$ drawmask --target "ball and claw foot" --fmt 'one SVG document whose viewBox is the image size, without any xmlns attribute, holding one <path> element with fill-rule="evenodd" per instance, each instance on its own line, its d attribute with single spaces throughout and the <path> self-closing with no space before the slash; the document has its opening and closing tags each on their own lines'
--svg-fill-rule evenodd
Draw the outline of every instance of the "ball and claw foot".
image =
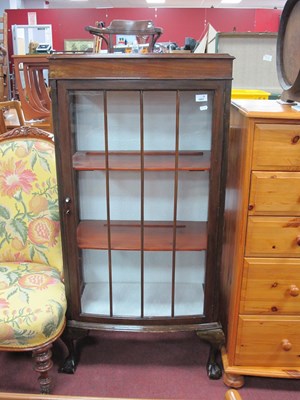
<svg viewBox="0 0 300 400">
<path fill-rule="evenodd" d="M 222 370 L 220 366 L 215 362 L 211 362 L 213 363 L 208 362 L 207 367 L 207 374 L 209 378 L 213 380 L 217 380 L 221 378 L 222 376 Z"/>
<path fill-rule="evenodd" d="M 210 379 L 215 380 L 220 379 L 222 376 L 222 370 L 221 366 L 216 362 L 219 351 L 216 347 L 212 346 L 211 346 L 206 368 L 207 368 L 207 374 Z"/>
<path fill-rule="evenodd" d="M 59 367 L 59 372 L 69 374 L 74 374 L 76 370 L 77 364 L 76 360 L 74 356 L 71 355 L 66 358 L 62 367 L 60 369 Z"/>
<path fill-rule="evenodd" d="M 196 332 L 199 338 L 206 341 L 210 344 L 210 348 L 209 355 L 206 367 L 207 371 L 207 374 L 210 379 L 215 380 L 222 378 L 222 368 L 217 361 L 221 346 L 225 341 L 225 337 L 223 331 L 220 326 L 218 326 L 211 329 L 202 331 L 200 330 Z"/>
<path fill-rule="evenodd" d="M 61 338 L 63 342 L 66 346 L 68 350 L 68 355 L 64 361 L 63 365 L 59 368 L 58 372 L 69 374 L 74 374 L 76 370 L 79 361 L 79 357 L 76 345 L 77 341 L 85 337 L 89 334 L 89 330 L 85 329 L 75 328 L 66 328 Z"/>
</svg>

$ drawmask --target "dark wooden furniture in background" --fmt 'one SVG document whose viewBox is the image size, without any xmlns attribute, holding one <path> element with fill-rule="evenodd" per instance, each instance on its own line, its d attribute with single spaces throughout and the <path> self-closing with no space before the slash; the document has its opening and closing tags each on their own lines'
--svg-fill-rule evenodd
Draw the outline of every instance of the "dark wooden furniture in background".
<svg viewBox="0 0 300 400">
<path fill-rule="evenodd" d="M 3 126 L 4 132 L 5 132 L 14 128 L 24 126 L 26 125 L 23 113 L 20 102 L 17 100 L 9 100 L 11 101 L 6 101 L 0 102 L 0 113 L 2 120 L 3 118 L 4 128 Z"/>
<path fill-rule="evenodd" d="M 1 17 L 0 15 L 0 101 L 5 101 L 9 99 L 9 74 L 8 53 L 7 51 L 8 47 L 8 37 L 7 18 L 7 14 L 5 11 Z"/>
<path fill-rule="evenodd" d="M 35 120 L 44 120 L 46 124 L 51 124 L 51 102 L 49 94 L 48 81 L 48 55 L 40 54 L 34 55 L 13 55 L 15 81 L 18 94 L 22 107 L 26 121 Z M 40 128 L 45 129 L 44 125 Z"/>
<path fill-rule="evenodd" d="M 287 105 L 281 105 L 275 100 L 237 100 L 232 104 L 230 136 L 228 148 L 229 159 L 225 209 L 225 229 L 221 273 L 221 284 L 222 324 L 226 332 L 226 345 L 223 350 L 224 381 L 228 386 L 241 387 L 244 383 L 244 375 L 248 375 L 287 378 L 300 378 L 300 343 L 299 339 L 300 313 L 300 208 L 299 204 L 300 182 L 300 114 Z"/>
<path fill-rule="evenodd" d="M 216 363 L 215 356 L 224 340 L 218 312 L 219 296 L 219 275 L 223 223 L 224 183 L 232 72 L 232 57 L 224 55 L 165 54 L 129 55 L 104 54 L 100 55 L 52 55 L 49 60 L 54 125 L 58 168 L 66 284 L 68 297 L 68 333 L 70 354 L 62 371 L 74 372 L 77 361 L 73 346 L 76 338 L 89 329 L 154 332 L 195 331 L 199 337 L 212 343 L 207 373 L 214 379 L 221 377 L 221 369 Z"/>
<path fill-rule="evenodd" d="M 283 91 L 281 98 L 286 101 L 293 101 L 300 102 L 300 52 L 298 44 L 300 39 L 300 26 L 299 22 L 300 14 L 300 0 L 287 0 L 282 13 L 278 34 L 277 47 L 277 73 L 279 81 Z"/>
<path fill-rule="evenodd" d="M 0 102 L 0 114 L 2 118 L 2 129 L 4 132 L 22 126 L 34 127 L 42 129 L 48 132 L 52 133 L 52 128 L 51 119 L 41 120 L 37 120 L 25 121 L 25 120 L 20 100 L 12 100 Z"/>
<path fill-rule="evenodd" d="M 136 36 L 137 44 L 144 44 L 148 43 L 148 53 L 153 52 L 155 44 L 158 39 L 163 33 L 163 28 L 155 27 L 152 21 L 148 20 L 113 20 L 108 27 L 104 27 L 95 26 L 97 27 L 87 26 L 85 29 L 90 33 L 100 38 L 106 43 L 108 52 L 113 54 L 114 50 L 114 44 L 116 44 L 116 35 L 125 35 Z"/>
<path fill-rule="evenodd" d="M 7 130 L 4 117 L 3 112 L 0 111 L 0 134 L 5 133 Z"/>
</svg>

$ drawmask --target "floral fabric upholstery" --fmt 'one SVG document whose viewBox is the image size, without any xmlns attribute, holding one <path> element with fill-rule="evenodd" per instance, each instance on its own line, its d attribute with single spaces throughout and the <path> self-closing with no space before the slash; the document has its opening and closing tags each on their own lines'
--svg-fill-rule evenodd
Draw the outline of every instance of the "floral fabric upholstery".
<svg viewBox="0 0 300 400">
<path fill-rule="evenodd" d="M 60 235 L 59 214 L 55 162 L 54 147 L 52 143 L 41 140 L 16 139 L 11 141 L 0 143 L 0 248 L 0 261 L 29 261 L 48 264 L 58 269 L 62 274 L 62 257 Z"/>
<path fill-rule="evenodd" d="M 55 337 L 60 333 L 64 326 L 65 304 L 65 290 L 60 275 L 56 269 L 42 264 L 41 263 L 0 263 L 0 347 L 7 346 L 11 348 L 19 348 L 34 347 L 45 343 Z"/>
<path fill-rule="evenodd" d="M 66 303 L 63 279 L 63 270 L 58 201 L 54 144 L 38 138 L 21 138 L 0 142 L 0 348 L 6 348 L 18 349 L 37 346 L 52 340 L 62 331 L 65 321 Z"/>
</svg>

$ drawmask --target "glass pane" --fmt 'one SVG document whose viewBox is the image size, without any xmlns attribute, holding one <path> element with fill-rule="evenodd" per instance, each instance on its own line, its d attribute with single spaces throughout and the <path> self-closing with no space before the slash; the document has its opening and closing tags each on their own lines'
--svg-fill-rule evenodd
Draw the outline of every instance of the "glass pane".
<svg viewBox="0 0 300 400">
<path fill-rule="evenodd" d="M 95 314 L 107 316 L 110 316 L 109 287 L 109 272 L 107 259 L 108 259 L 107 251 L 93 250 L 83 250 L 82 253 L 83 275 L 84 283 L 84 289 L 81 300 L 82 312 L 89 314 Z"/>
<path fill-rule="evenodd" d="M 174 173 L 166 172 L 160 172 L 145 172 L 144 177 L 145 177 L 144 186 L 144 210 L 145 220 L 164 221 L 173 221 L 174 199 L 174 181 L 173 177 Z"/>
<path fill-rule="evenodd" d="M 105 126 L 107 130 L 109 152 L 135 151 L 138 155 L 134 171 L 119 165 L 117 170 L 98 170 L 83 157 L 88 170 L 77 170 L 77 177 L 80 220 L 107 220 L 107 188 L 109 188 L 109 203 L 112 241 L 127 240 L 126 235 L 118 236 L 118 221 L 128 220 L 134 228 L 129 227 L 127 238 L 132 236 L 130 229 L 140 229 L 143 199 L 144 221 L 157 221 L 156 228 L 161 232 L 152 236 L 144 253 L 144 283 L 142 279 L 142 259 L 139 236 L 135 247 L 122 246 L 111 250 L 112 300 L 110 305 L 109 250 L 82 250 L 83 279 L 82 312 L 105 316 L 120 317 L 142 317 L 142 290 L 144 294 L 144 317 L 171 317 L 173 303 L 175 316 L 186 316 L 203 315 L 206 254 L 197 243 L 181 252 L 176 246 L 175 259 L 175 279 L 172 283 L 173 246 L 174 192 L 176 181 L 175 163 L 176 133 L 179 139 L 179 151 L 200 152 L 211 148 L 213 93 L 190 90 L 184 91 L 92 91 L 69 91 L 71 98 L 70 116 L 76 151 L 105 151 Z M 181 221 L 195 222 L 208 221 L 209 170 L 202 171 L 196 162 L 190 171 L 188 161 L 184 161 L 184 170 L 178 170 L 176 209 L 177 226 Z M 167 168 L 164 159 L 165 155 L 161 154 L 152 171 L 140 172 L 141 131 L 144 135 L 144 149 L 157 156 L 156 151 L 173 152 Z M 153 250 L 152 243 L 159 235 L 163 236 L 164 248 L 156 243 Z M 184 235 L 181 225 L 178 235 Z M 162 234 L 163 230 L 169 230 L 168 235 Z M 143 194 L 141 177 L 144 177 Z M 171 299 L 173 286 L 175 298 Z M 107 108 L 107 117 L 103 115 Z M 150 231 L 145 228 L 145 235 Z"/>
<path fill-rule="evenodd" d="M 200 252 L 176 252 L 176 263 L 175 286 L 175 316 L 186 315 L 199 315 L 203 314 L 204 300 L 205 265 L 206 251 Z"/>
<path fill-rule="evenodd" d="M 144 104 L 144 146 L 145 150 L 169 150 L 174 151 L 175 147 L 176 117 L 176 92 L 165 91 L 161 91 L 155 92 L 144 92 L 143 96 Z"/>
<path fill-rule="evenodd" d="M 118 251 L 112 251 L 112 258 L 113 300 L 113 316 L 135 316 L 137 317 L 141 315 L 141 284 L 140 280 L 141 276 L 140 269 L 140 252 Z"/>
<path fill-rule="evenodd" d="M 77 173 L 78 177 L 78 188 L 79 212 L 79 216 L 81 220 L 89 219 L 96 220 L 107 220 L 106 194 L 105 171 L 81 171 Z"/>
<path fill-rule="evenodd" d="M 140 271 L 140 252 L 116 251 L 112 251 L 112 304 L 113 316 L 133 316 L 137 317 L 141 315 L 141 294 Z M 84 291 L 82 297 L 82 312 L 90 314 L 96 314 L 106 316 L 110 315 L 109 275 L 108 258 L 108 252 L 97 250 L 82 250 L 84 286 Z"/>
<path fill-rule="evenodd" d="M 180 171 L 178 175 L 178 194 L 177 217 L 178 220 L 193 221 L 207 221 L 208 215 L 208 207 L 209 185 L 209 171 L 198 171 L 184 172 Z"/>
<path fill-rule="evenodd" d="M 172 252 L 146 252 L 144 256 L 145 264 L 145 271 L 144 275 L 145 279 L 144 304 L 144 315 L 148 317 L 152 316 L 171 316 L 172 292 Z"/>
<path fill-rule="evenodd" d="M 103 91 L 79 91 L 73 92 L 73 91 L 68 94 L 72 97 L 72 101 L 70 102 L 71 108 L 71 125 L 75 138 L 76 149 L 81 151 L 86 150 L 93 150 L 95 151 L 104 149 L 104 116 L 103 95 Z"/>
<path fill-rule="evenodd" d="M 179 146 L 180 150 L 211 150 L 211 145 L 212 117 L 213 97 L 211 92 L 191 91 L 180 91 L 179 95 L 180 97 L 180 109 L 179 113 L 180 133 L 180 140 Z"/>
<path fill-rule="evenodd" d="M 111 91 L 107 93 L 108 129 L 108 140 L 109 144 L 108 146 L 110 151 L 117 150 L 140 150 L 140 95 L 138 91 Z"/>
</svg>

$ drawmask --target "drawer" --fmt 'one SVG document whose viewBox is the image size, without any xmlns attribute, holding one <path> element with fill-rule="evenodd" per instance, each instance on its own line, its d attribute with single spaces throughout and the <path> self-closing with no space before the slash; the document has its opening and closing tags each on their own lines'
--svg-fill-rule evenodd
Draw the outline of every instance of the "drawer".
<svg viewBox="0 0 300 400">
<path fill-rule="evenodd" d="M 270 367 L 283 366 L 300 367 L 300 342 L 299 338 L 300 326 L 300 317 L 269 317 L 239 316 L 237 340 L 235 360 L 234 361 L 235 365 L 261 366 Z"/>
<path fill-rule="evenodd" d="M 244 265 L 240 309 L 240 314 L 270 314 L 274 315 L 291 314 L 300 314 L 300 259 L 272 258 L 245 258 Z"/>
<path fill-rule="evenodd" d="M 284 215 L 300 215 L 300 172 L 262 172 L 254 171 L 251 176 L 251 187 L 249 203 L 249 215 L 264 215 L 269 214 Z"/>
<path fill-rule="evenodd" d="M 247 233 L 245 251 L 245 256 L 290 257 L 300 257 L 300 218 L 257 216 L 249 216 L 248 218 Z"/>
<path fill-rule="evenodd" d="M 254 140 L 253 159 L 252 169 L 277 170 L 285 170 L 289 171 L 296 170 L 300 171 L 300 125 L 292 124 L 255 124 Z"/>
</svg>

